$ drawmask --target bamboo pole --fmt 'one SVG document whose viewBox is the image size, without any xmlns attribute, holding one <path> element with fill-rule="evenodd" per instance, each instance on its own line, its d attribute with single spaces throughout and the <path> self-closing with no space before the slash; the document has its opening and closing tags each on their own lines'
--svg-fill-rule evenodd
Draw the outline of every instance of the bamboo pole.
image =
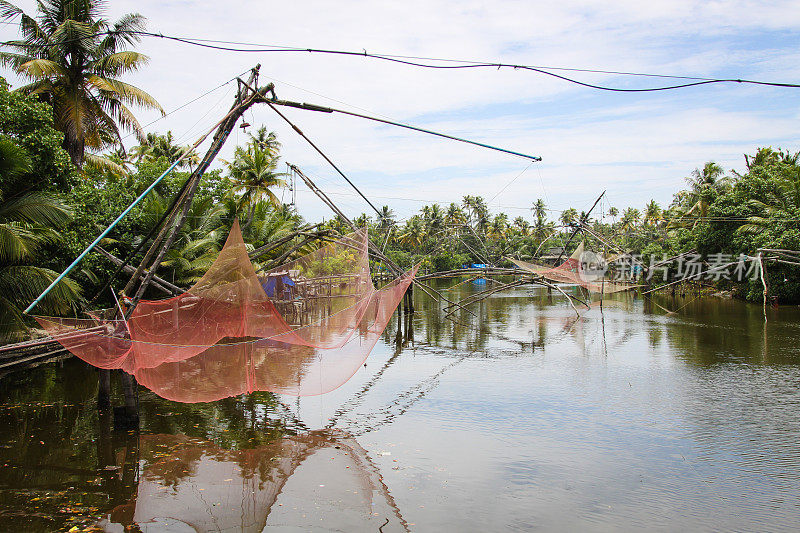
<svg viewBox="0 0 800 533">
<path fill-rule="evenodd" d="M 246 97 L 246 92 L 242 88 L 237 95 L 236 101 L 227 115 L 221 122 L 213 139 L 210 148 L 190 178 L 192 181 L 185 194 L 181 209 L 178 213 L 176 219 L 171 225 L 171 229 L 154 258 L 146 275 L 132 299 L 127 312 L 129 318 L 136 306 L 143 296 L 164 256 L 174 242 L 187 217 L 194 196 L 202 176 L 221 149 L 241 115 L 269 91 L 274 87 L 271 83 L 256 92 L 253 96 Z M 251 71 L 251 83 L 257 80 L 259 65 Z"/>
<path fill-rule="evenodd" d="M 170 295 L 176 295 L 185 292 L 184 290 L 158 276 L 153 276 L 153 280 L 151 283 L 154 287 Z M 123 260 L 115 256 L 100 246 L 96 246 L 96 250 L 116 265 L 123 268 L 126 273 L 134 274 L 136 270 L 133 266 L 124 264 Z M 143 274 L 140 274 L 140 279 L 143 279 Z"/>
</svg>

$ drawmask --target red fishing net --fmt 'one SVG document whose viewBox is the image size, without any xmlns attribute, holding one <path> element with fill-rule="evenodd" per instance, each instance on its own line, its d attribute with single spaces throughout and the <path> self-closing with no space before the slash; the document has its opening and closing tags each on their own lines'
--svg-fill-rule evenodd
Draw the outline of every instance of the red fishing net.
<svg viewBox="0 0 800 533">
<path fill-rule="evenodd" d="M 104 531 L 113 532 L 134 529 L 138 531 L 245 532 L 258 533 L 273 527 L 294 531 L 321 531 L 324 518 L 325 530 L 354 531 L 408 531 L 408 525 L 369 455 L 351 435 L 339 431 L 323 430 L 284 437 L 252 449 L 222 449 L 212 442 L 180 435 L 142 435 L 139 440 L 136 469 L 141 471 L 138 481 L 127 502 L 117 506 L 96 525 Z"/>
<path fill-rule="evenodd" d="M 629 283 L 623 283 L 605 280 L 608 261 L 594 252 L 585 251 L 582 242 L 572 255 L 560 265 L 553 267 L 543 266 L 511 258 L 507 258 L 521 269 L 553 282 L 579 285 L 594 293 L 607 294 L 628 290 L 637 287 Z"/>
<path fill-rule="evenodd" d="M 103 313 L 94 313 L 90 319 L 36 318 L 43 328 L 70 352 L 96 367 L 107 369 L 121 368 L 162 397 L 183 402 L 205 402 L 256 390 L 303 396 L 322 394 L 339 387 L 351 377 L 369 355 L 414 276 L 416 268 L 376 291 L 369 271 L 367 231 L 360 230 L 296 260 L 269 271 L 255 272 L 236 222 L 220 254 L 206 274 L 186 292 L 169 300 L 141 301 L 128 320 L 102 318 Z"/>
</svg>

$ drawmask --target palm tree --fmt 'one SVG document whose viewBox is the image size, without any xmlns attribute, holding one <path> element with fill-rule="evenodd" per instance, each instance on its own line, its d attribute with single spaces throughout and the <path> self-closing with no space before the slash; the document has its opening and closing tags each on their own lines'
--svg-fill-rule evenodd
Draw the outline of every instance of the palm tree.
<svg viewBox="0 0 800 533">
<path fill-rule="evenodd" d="M 467 222 L 467 215 L 458 203 L 452 202 L 448 207 L 445 213 L 445 224 L 448 226 L 450 234 L 458 234 L 460 228 Z"/>
<path fill-rule="evenodd" d="M 120 127 L 133 132 L 141 139 L 144 132 L 129 106 L 163 110 L 154 98 L 141 89 L 122 81 L 119 77 L 138 69 L 147 62 L 148 57 L 126 48 L 140 40 L 139 32 L 145 28 L 145 18 L 138 14 L 126 14 L 111 26 L 103 16 L 104 1 L 98 0 L 38 0 L 38 17 L 31 17 L 6 0 L 0 0 L 0 17 L 7 19 L 20 17 L 20 30 L 23 40 L 6 43 L 15 52 L 0 52 L 0 63 L 14 69 L 21 77 L 31 82 L 16 90 L 38 96 L 53 106 L 56 127 L 65 133 L 63 144 L 75 165 L 82 166 L 86 149 L 96 151 L 121 143 Z"/>
<path fill-rule="evenodd" d="M 641 213 L 638 209 L 632 208 L 627 208 L 623 213 L 621 220 L 621 224 L 623 229 L 629 231 L 633 229 L 638 223 L 641 217 Z"/>
<path fill-rule="evenodd" d="M 420 246 L 427 235 L 426 226 L 423 220 L 420 216 L 416 215 L 409 219 L 399 236 L 399 239 L 402 244 L 410 248 L 415 248 Z"/>
<path fill-rule="evenodd" d="M 4 189 L 0 194 L 0 340 L 5 341 L 19 340 L 29 329 L 21 310 L 40 294 L 59 275 L 52 270 L 31 264 L 43 260 L 42 248 L 59 240 L 61 236 L 54 228 L 62 226 L 71 218 L 71 210 L 56 197 L 42 192 L 33 192 L 14 197 L 7 197 Z M 28 154 L 9 139 L 2 137 L 0 141 L 0 184 L 7 184 L 14 178 L 25 175 L 30 171 L 31 163 Z M 81 298 L 80 289 L 75 282 L 67 278 L 57 285 L 40 303 L 38 310 L 46 314 L 62 314 L 70 311 Z"/>
<path fill-rule="evenodd" d="M 528 236 L 531 229 L 531 225 L 523 216 L 519 216 L 514 219 L 513 224 L 515 228 L 516 228 L 520 235 L 524 236 Z"/>
<path fill-rule="evenodd" d="M 572 208 L 568 208 L 561 213 L 560 218 L 561 223 L 565 226 L 571 225 L 577 222 L 578 218 L 578 213 L 576 209 Z"/>
<path fill-rule="evenodd" d="M 754 169 L 758 164 L 774 170 L 771 174 L 773 178 L 774 187 L 767 191 L 763 198 L 749 200 L 748 205 L 759 214 L 748 217 L 747 222 L 736 230 L 742 233 L 760 233 L 774 226 L 774 219 L 780 218 L 787 220 L 796 218 L 800 212 L 800 158 L 800 152 L 793 154 L 786 152 L 775 152 L 771 150 L 769 154 L 764 153 L 766 149 L 762 149 L 750 162 L 749 169 Z"/>
<path fill-rule="evenodd" d="M 672 225 L 689 225 L 693 227 L 700 221 L 707 217 L 708 209 L 716 195 L 730 186 L 730 180 L 723 176 L 724 170 L 714 162 L 707 162 L 702 169 L 696 168 L 686 180 L 690 187 L 689 191 L 683 191 L 676 196 L 675 209 L 677 215 Z"/>
<path fill-rule="evenodd" d="M 619 213 L 619 209 L 613 206 L 611 206 L 608 211 L 609 216 L 611 216 L 613 221 L 612 224 L 612 228 L 615 223 L 616 225 L 616 217 L 617 217 Z"/>
<path fill-rule="evenodd" d="M 644 214 L 643 223 L 646 225 L 656 226 L 660 222 L 663 220 L 663 211 L 656 201 L 652 200 L 646 205 Z"/>
<path fill-rule="evenodd" d="M 498 213 L 494 218 L 491 223 L 490 228 L 490 234 L 496 238 L 496 239 L 501 240 L 505 238 L 507 234 L 508 226 L 508 215 L 504 213 Z"/>
<path fill-rule="evenodd" d="M 262 144 L 256 137 L 251 137 L 251 141 L 244 148 L 236 146 L 233 162 L 225 162 L 229 172 L 228 179 L 230 183 L 230 193 L 238 198 L 241 207 L 248 210 L 247 219 L 243 225 L 243 229 L 247 228 L 252 222 L 255 211 L 255 207 L 259 201 L 265 200 L 277 207 L 281 202 L 271 189 L 275 187 L 286 187 L 287 183 L 282 177 L 285 173 L 276 172 L 278 162 L 277 143 L 273 145 Z"/>
<path fill-rule="evenodd" d="M 427 206 L 422 209 L 428 208 L 424 217 L 428 227 L 428 234 L 435 235 L 441 230 L 445 222 L 445 212 L 439 204 L 434 204 L 429 207 Z"/>
<path fill-rule="evenodd" d="M 194 151 L 190 151 L 192 146 L 181 146 L 174 143 L 172 131 L 168 131 L 165 136 L 154 133 L 148 133 L 139 145 L 131 149 L 131 156 L 137 163 L 144 161 L 155 160 L 163 157 L 171 164 L 176 162 L 188 152 L 191 152 L 180 162 L 179 167 L 190 167 L 199 163 L 199 155 Z"/>
<path fill-rule="evenodd" d="M 462 206 L 466 209 L 470 223 L 483 230 L 488 226 L 488 220 L 487 220 L 489 212 L 484 199 L 480 196 L 465 195 L 463 198 Z"/>
<path fill-rule="evenodd" d="M 534 232 L 535 237 L 540 241 L 546 238 L 548 222 L 547 221 L 547 214 L 546 205 L 542 199 L 537 199 L 537 200 L 531 209 L 535 217 Z"/>
<path fill-rule="evenodd" d="M 388 205 L 384 205 L 380 210 L 378 216 L 377 225 L 377 229 L 384 230 L 394 225 L 395 221 L 394 220 L 395 215 L 392 209 L 390 209 Z"/>
<path fill-rule="evenodd" d="M 274 156 L 277 157 L 279 151 L 281 146 L 277 139 L 277 133 L 268 131 L 265 126 L 261 126 L 256 132 L 255 134 L 250 134 L 251 142 L 252 144 L 257 145 L 261 148 L 267 151 Z"/>
<path fill-rule="evenodd" d="M 546 204 L 540 197 L 533 205 L 531 209 L 536 220 L 537 226 L 543 226 L 547 216 L 546 209 Z"/>
</svg>

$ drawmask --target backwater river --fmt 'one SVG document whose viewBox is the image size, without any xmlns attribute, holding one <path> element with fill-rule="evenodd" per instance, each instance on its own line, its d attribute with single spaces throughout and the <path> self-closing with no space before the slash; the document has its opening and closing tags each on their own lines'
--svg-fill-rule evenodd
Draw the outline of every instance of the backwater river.
<svg viewBox="0 0 800 533">
<path fill-rule="evenodd" d="M 210 403 L 184 404 L 165 400 L 139 387 L 140 431 L 114 431 L 110 415 L 97 414 L 97 370 L 74 358 L 7 375 L 0 380 L 0 531 L 177 531 L 515 531 L 522 530 L 787 531 L 800 529 L 800 308 L 769 309 L 766 323 L 760 306 L 710 297 L 662 296 L 649 300 L 622 293 L 577 315 L 562 295 L 533 285 L 498 293 L 449 320 L 441 306 L 415 290 L 416 311 L 411 317 L 398 312 L 361 370 L 342 387 L 326 395 L 300 399 L 257 392 Z M 454 301 L 487 287 L 471 283 L 438 285 Z M 115 404 L 123 403 L 115 376 Z"/>
</svg>

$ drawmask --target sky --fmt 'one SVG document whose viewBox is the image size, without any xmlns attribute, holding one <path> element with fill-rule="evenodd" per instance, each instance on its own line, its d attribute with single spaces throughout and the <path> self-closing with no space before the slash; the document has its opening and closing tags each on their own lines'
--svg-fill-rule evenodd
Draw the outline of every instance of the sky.
<svg viewBox="0 0 800 533">
<path fill-rule="evenodd" d="M 666 207 L 692 170 L 713 159 L 727 170 L 744 168 L 744 155 L 764 146 L 800 151 L 800 89 L 724 84 L 648 93 L 614 93 L 582 87 L 530 71 L 505 69 L 428 70 L 366 58 L 296 53 L 241 53 L 220 51 L 146 37 L 136 49 L 151 57 L 148 66 L 124 79 L 148 91 L 169 112 L 261 63 L 261 83 L 274 82 L 278 97 L 366 113 L 542 157 L 540 163 L 355 118 L 289 109 L 283 110 L 377 206 L 387 205 L 403 220 L 426 204 L 458 202 L 467 194 L 484 196 L 491 210 L 531 219 L 530 205 L 543 198 L 554 220 L 565 208 L 588 209 L 601 192 L 607 191 L 600 209 L 642 207 L 652 198 Z M 308 2 L 111 0 L 107 6 L 111 20 L 133 11 L 148 17 L 148 31 L 180 36 L 287 46 L 561 67 L 800 83 L 800 12 L 795 1 L 575 1 L 555 2 L 505 1 Z M 244 118 L 255 127 L 262 125 L 277 133 L 282 146 L 282 161 L 298 165 L 351 216 L 371 211 L 368 205 L 301 139 L 266 106 L 256 106 Z M 236 86 L 229 83 L 161 120 L 156 112 L 140 111 L 136 114 L 147 131 L 172 131 L 181 143 L 190 144 L 228 112 Z M 672 84 L 675 80 L 561 71 L 585 82 L 618 87 L 647 87 Z M 297 209 L 309 221 L 332 217 L 330 211 L 301 184 L 297 184 Z M 219 158 L 225 160 L 248 136 L 237 127 Z M 2 40 L 16 37 L 14 25 L 0 25 Z M 17 1 L 28 14 L 35 14 L 35 1 Z"/>
</svg>

